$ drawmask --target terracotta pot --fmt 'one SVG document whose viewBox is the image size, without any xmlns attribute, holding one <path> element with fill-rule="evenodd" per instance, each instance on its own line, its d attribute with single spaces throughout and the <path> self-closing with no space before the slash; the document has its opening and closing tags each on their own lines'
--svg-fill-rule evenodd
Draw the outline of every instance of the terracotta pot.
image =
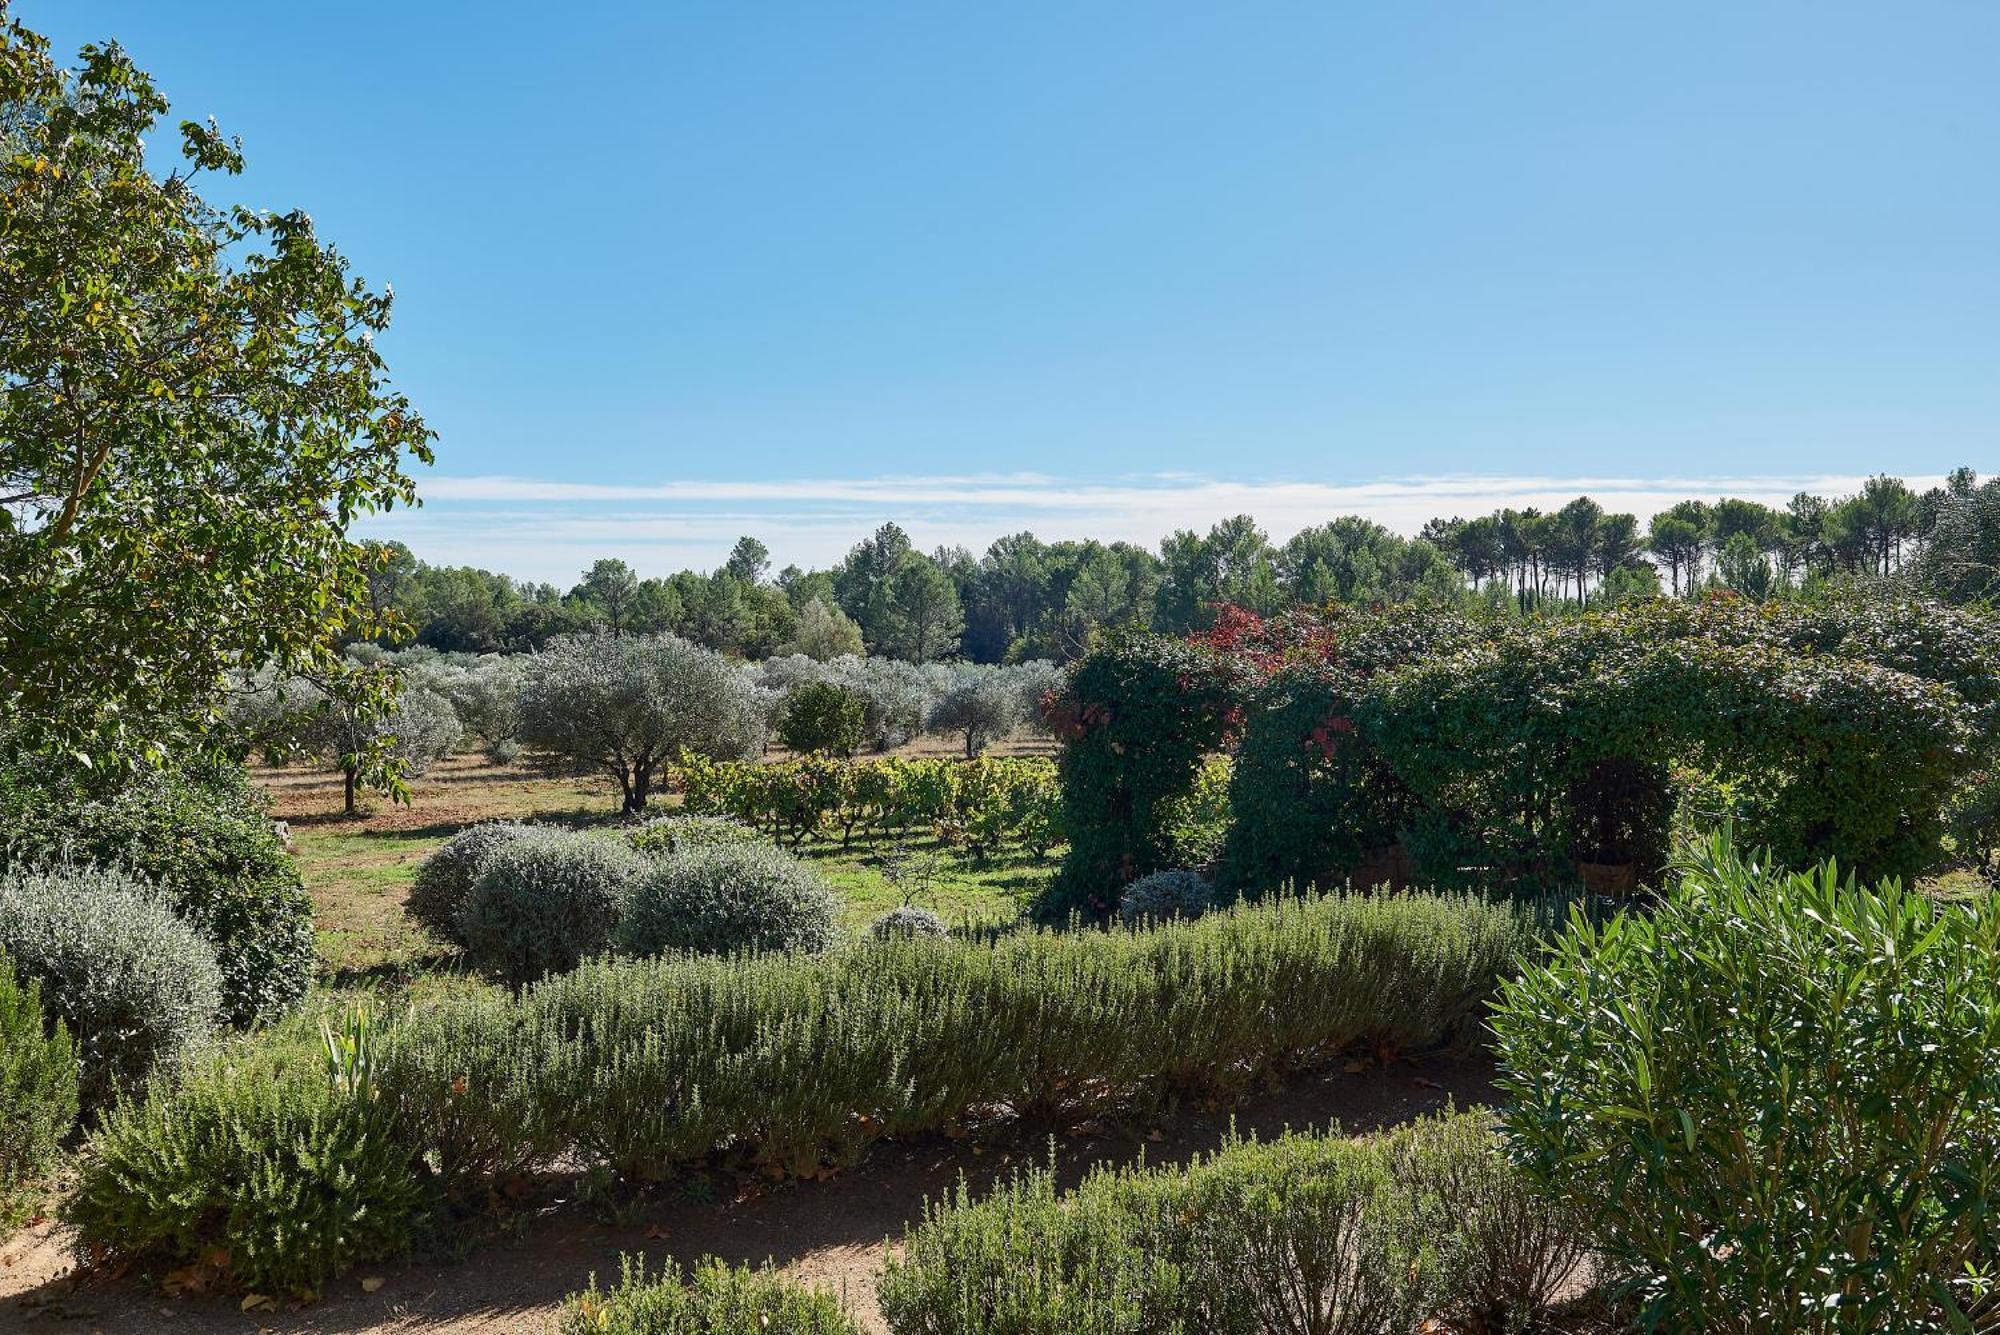
<svg viewBox="0 0 2000 1335">
<path fill-rule="evenodd" d="M 1632 863 L 1605 863 L 1577 861 L 1576 870 L 1586 890 L 1595 895 L 1614 897 L 1626 897 L 1638 889 L 1637 866 Z"/>
<path fill-rule="evenodd" d="M 1413 881 L 1413 868 L 1407 851 L 1401 841 L 1364 852 L 1358 862 L 1349 870 L 1347 878 L 1352 886 L 1363 889 L 1387 888 L 1393 890 L 1408 888 Z"/>
</svg>

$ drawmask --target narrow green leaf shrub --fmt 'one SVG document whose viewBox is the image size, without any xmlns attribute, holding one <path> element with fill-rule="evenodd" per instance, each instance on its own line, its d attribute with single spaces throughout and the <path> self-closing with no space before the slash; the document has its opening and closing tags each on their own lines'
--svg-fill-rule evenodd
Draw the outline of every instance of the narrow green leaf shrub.
<svg viewBox="0 0 2000 1335">
<path fill-rule="evenodd" d="M 430 1002 L 382 1029 L 376 1051 L 376 1074 L 382 1098 L 393 1112 L 395 1135 L 409 1146 L 419 1175 L 436 1186 L 447 1204 L 463 1212 L 476 1212 L 489 1204 L 490 1191 L 550 1157 L 563 1145 L 557 1123 L 564 1093 L 542 1077 L 540 1046 L 520 1009 L 486 991 Z"/>
<path fill-rule="evenodd" d="M 1128 923 L 1163 921 L 1172 918 L 1197 918 L 1213 907 L 1215 900 L 1214 888 L 1209 879 L 1197 871 L 1177 869 L 1154 872 L 1133 882 L 1126 887 L 1120 899 L 1120 915 Z"/>
<path fill-rule="evenodd" d="M 875 941 L 915 937 L 924 938 L 944 938 L 950 935 L 948 927 L 936 913 L 916 905 L 902 905 L 881 915 L 870 924 L 867 935 Z"/>
<path fill-rule="evenodd" d="M 1512 1104 L 1502 1114 L 1516 1154 L 1536 1181 L 1591 1223 L 1613 1263 L 1640 1276 L 1655 1319 L 1675 1330 L 1833 1332 L 1897 1329 L 1987 1329 L 2000 1315 L 1994 1282 L 1996 1209 L 2000 1204 L 2000 1081 L 1992 1057 L 2000 1038 L 2000 902 L 1940 906 L 1893 883 L 1866 890 L 1828 865 L 1807 874 L 1769 871 L 1719 842 L 1680 860 L 1681 886 L 1654 916 L 1621 915 L 1598 927 L 1578 920 L 1548 959 L 1505 987 L 1494 1023 Z"/>
<path fill-rule="evenodd" d="M 1234 1140 L 1183 1168 L 1096 1168 L 1073 1192 L 1058 1192 L 1050 1169 L 1027 1172 L 975 1201 L 963 1184 L 906 1233 L 904 1254 L 889 1261 L 879 1289 L 882 1309 L 896 1335 L 1055 1335 L 1144 1332 L 1148 1335 L 1406 1335 L 1420 1329 L 1477 1333 L 1538 1328 L 1564 1296 L 1561 1282 L 1576 1268 L 1577 1247 L 1506 1165 L 1483 1115 L 1429 1119 L 1393 1136 L 1363 1140 L 1291 1132 L 1270 1142 Z M 1524 1226 L 1518 1237 L 1495 1225 L 1501 1218 Z M 1469 1218 L 1451 1213 L 1457 1204 L 1474 1207 Z"/>
<path fill-rule="evenodd" d="M 25 765 L 0 776 L 0 824 L 9 834 L 0 851 L 0 867 L 61 862 L 117 868 L 158 889 L 176 913 L 212 943 L 220 966 L 225 1020 L 236 1027 L 268 1022 L 296 1007 L 312 985 L 317 965 L 311 902 L 260 797 L 240 766 L 174 767 L 136 771 L 120 789 L 96 797 L 46 773 L 25 774 Z"/>
<path fill-rule="evenodd" d="M 735 819 L 720 816 L 677 813 L 651 819 L 627 832 L 627 839 L 637 851 L 650 854 L 668 854 L 724 845 L 766 844 L 769 840 L 756 829 Z"/>
<path fill-rule="evenodd" d="M 469 958 L 479 967 L 518 987 L 541 976 L 574 968 L 580 959 L 607 948 L 624 914 L 632 883 L 648 868 L 647 860 L 621 841 L 570 831 L 544 829 L 510 839 L 490 854 L 472 884 L 460 914 L 459 927 Z"/>
<path fill-rule="evenodd" d="M 1464 1032 L 1497 983 L 1536 938 L 1528 913 L 1466 897 L 1412 895 L 1392 898 L 1341 896 L 1253 905 L 1145 930 L 1016 933 L 991 944 L 893 939 L 830 954 L 594 961 L 529 990 L 522 1004 L 543 1048 L 543 1081 L 558 1094 L 563 1130 L 583 1152 L 635 1181 L 658 1181 L 726 1149 L 780 1174 L 806 1174 L 852 1160 L 869 1141 L 1003 1114 L 1056 1126 L 1143 1104 L 1171 1090 L 1229 1098 L 1271 1072 L 1323 1059 L 1358 1041 L 1418 1050 Z"/>
<path fill-rule="evenodd" d="M 537 827 L 513 822 L 485 822 L 461 830 L 428 856 L 418 870 L 405 903 L 405 911 L 439 939 L 463 946 L 461 918 L 475 880 L 493 853 Z"/>
<path fill-rule="evenodd" d="M 267 1293 L 305 1295 L 348 1266 L 399 1256 L 411 1248 L 430 1215 L 431 1201 L 404 1141 L 395 1134 L 393 1107 L 368 1088 L 348 1093 L 296 1047 L 264 1054 L 262 1060 L 218 1061 L 194 1068 L 174 1090 L 111 1111 L 83 1156 L 80 1182 L 65 1210 L 84 1244 L 136 1261 L 182 1266 L 225 1258 L 222 1267 L 230 1283 Z"/>
<path fill-rule="evenodd" d="M 80 1094 L 86 1112 L 101 1109 L 120 1091 L 137 1095 L 157 1071 L 172 1070 L 213 1036 L 222 1003 L 220 973 L 212 946 L 171 911 L 158 893 L 120 873 L 59 866 L 43 871 L 16 870 L 0 875 L 0 945 L 22 977 L 39 984 L 43 1009 L 64 1024 L 80 1048 Z"/>
<path fill-rule="evenodd" d="M 621 1281 L 616 1288 L 600 1293 L 593 1275 L 588 1291 L 572 1296 L 564 1305 L 559 1328 L 561 1335 L 779 1335 L 859 1335 L 860 1330 L 836 1297 L 783 1278 L 768 1269 L 732 1268 L 713 1258 L 702 1261 L 685 1280 L 676 1266 L 649 1277 L 643 1258 L 623 1260 Z"/>
<path fill-rule="evenodd" d="M 19 982 L 4 952 L 0 952 L 0 1239 L 22 1222 L 32 1201 L 35 1183 L 53 1167 L 61 1141 L 74 1125 L 79 1112 L 76 1049 L 60 1019 L 45 1025 L 36 984 Z"/>
<path fill-rule="evenodd" d="M 816 951 L 830 948 L 838 938 L 838 901 L 817 871 L 772 845 L 761 843 L 697 847 L 656 859 L 635 881 L 617 944 L 629 954 L 656 955 L 671 951 L 728 952 L 784 950 Z"/>
<path fill-rule="evenodd" d="M 1422 1119 L 1391 1132 L 1384 1143 L 1417 1235 L 1429 1249 L 1436 1281 L 1429 1300 L 1430 1316 L 1446 1330 L 1476 1335 L 1539 1329 L 1540 1318 L 1577 1295 L 1592 1275 L 1592 1243 L 1586 1222 L 1562 1202 L 1534 1190 L 1522 1170 L 1509 1161 L 1495 1119 L 1484 1111 Z"/>
</svg>

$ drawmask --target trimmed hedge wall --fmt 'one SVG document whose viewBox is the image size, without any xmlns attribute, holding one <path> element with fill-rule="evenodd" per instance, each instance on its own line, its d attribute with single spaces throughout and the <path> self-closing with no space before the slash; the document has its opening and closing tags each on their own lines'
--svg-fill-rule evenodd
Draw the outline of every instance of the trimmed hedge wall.
<svg viewBox="0 0 2000 1335">
<path fill-rule="evenodd" d="M 1914 600 L 1860 599 L 1761 605 L 1720 596 L 1698 603 L 1661 599 L 1551 620 L 1475 622 L 1418 613 L 1329 613 L 1237 626 L 1221 644 L 1126 639 L 1099 649 L 1073 673 L 1063 769 L 1071 850 L 1053 907 L 1104 913 L 1107 890 L 1164 865 L 1153 813 L 1190 793 L 1200 752 L 1235 745 L 1231 829 L 1217 866 L 1224 894 L 1256 896 L 1290 884 L 1370 882 L 1391 856 L 1422 884 L 1568 888 L 1587 881 L 1592 864 L 1643 881 L 1663 868 L 1676 807 L 1689 791 L 1726 793 L 1741 838 L 1796 866 L 1834 857 L 1866 878 L 1916 875 L 1941 857 L 1944 807 L 1967 776 L 2000 752 L 2000 643 L 1992 617 Z M 1165 664 L 1203 663 L 1200 689 L 1183 693 Z"/>
</svg>

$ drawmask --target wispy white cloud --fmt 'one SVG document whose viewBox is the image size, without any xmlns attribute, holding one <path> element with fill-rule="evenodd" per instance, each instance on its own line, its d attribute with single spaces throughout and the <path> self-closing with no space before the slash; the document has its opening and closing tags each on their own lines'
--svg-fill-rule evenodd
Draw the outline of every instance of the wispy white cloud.
<svg viewBox="0 0 2000 1335">
<path fill-rule="evenodd" d="M 645 573 L 715 567 L 738 535 L 753 532 L 771 547 L 778 564 L 828 565 L 879 523 L 894 519 L 924 548 L 959 544 L 978 551 L 997 536 L 1029 528 L 1048 540 L 1093 538 L 1152 544 L 1176 529 L 1202 529 L 1231 514 L 1250 513 L 1277 539 L 1340 514 L 1361 514 L 1400 532 L 1413 533 L 1431 516 L 1480 514 L 1501 506 L 1553 508 L 1586 493 L 1610 509 L 1648 516 L 1683 498 L 1735 496 L 1780 506 L 1800 491 L 1834 496 L 1856 491 L 1866 479 L 1849 475 L 1693 477 L 1453 475 L 1339 483 L 1292 479 L 1250 481 L 1167 474 L 1090 481 L 1020 473 L 741 481 L 672 480 L 645 484 L 593 484 L 498 476 L 431 477 L 421 482 L 426 507 L 377 517 L 363 530 L 374 536 L 398 538 L 432 562 L 475 565 L 565 584 L 597 557 L 620 556 Z M 1922 488 L 1940 479 L 1912 477 L 1909 484 Z"/>
</svg>

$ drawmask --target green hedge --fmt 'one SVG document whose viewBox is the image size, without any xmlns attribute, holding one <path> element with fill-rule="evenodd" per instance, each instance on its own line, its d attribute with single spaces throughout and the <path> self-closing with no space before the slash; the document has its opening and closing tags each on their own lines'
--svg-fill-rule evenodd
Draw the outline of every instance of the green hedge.
<svg viewBox="0 0 2000 1335">
<path fill-rule="evenodd" d="M 1320 626 L 1296 653 L 1262 654 L 1240 699 L 1245 715 L 1230 794 L 1232 821 L 1217 877 L 1227 893 L 1252 896 L 1291 884 L 1367 881 L 1382 874 L 1386 857 L 1422 884 L 1568 888 L 1582 881 L 1590 864 L 1608 864 L 1646 882 L 1663 870 L 1676 810 L 1696 794 L 1727 789 L 1740 835 L 1795 867 L 1833 856 L 1865 877 L 1911 876 L 1936 864 L 1944 853 L 1944 810 L 1968 775 L 2000 758 L 2000 638 L 1990 617 L 1924 603 L 1866 599 L 1763 606 L 1725 597 L 1702 602 L 1643 600 L 1601 612 L 1398 640 L 1385 624 L 1362 617 Z M 1175 727 L 1176 713 L 1135 700 L 1136 729 Z M 1128 749 L 1115 758 L 1122 773 L 1145 773 L 1148 753 Z"/>
<path fill-rule="evenodd" d="M 965 1188 L 930 1206 L 882 1277 L 879 1301 L 896 1335 L 1268 1335 L 1409 1335 L 1416 1330 L 1482 1332 L 1539 1329 L 1583 1273 L 1585 1243 L 1567 1215 L 1538 1203 L 1500 1155 L 1485 1118 L 1470 1114 L 1420 1122 L 1391 1136 L 1365 1140 L 1291 1133 L 1271 1142 L 1235 1140 L 1184 1168 L 1098 1168 L 1072 1192 L 1058 1192 L 1051 1170 L 1030 1171 L 975 1201 Z"/>
<path fill-rule="evenodd" d="M 882 1138 L 1011 1118 L 1051 1127 L 1145 1106 L 1170 1093 L 1230 1099 L 1276 1072 L 1328 1058 L 1355 1042 L 1418 1050 L 1468 1033 L 1498 981 L 1537 940 L 1540 927 L 1524 910 L 1457 895 L 1392 898 L 1332 897 L 1252 906 L 1147 930 L 1018 933 L 984 945 L 932 938 L 883 941 L 825 955 L 599 960 L 530 988 L 520 1001 L 466 1001 L 403 1020 L 369 1039 L 367 1119 L 307 1077 L 224 1069 L 116 1115 L 95 1140 L 76 1219 L 86 1243 L 187 1263 L 249 1228 L 273 1229 L 279 1254 L 244 1251 L 257 1276 L 295 1287 L 414 1234 L 413 1217 L 440 1201 L 471 1209 L 508 1176 L 534 1163 L 601 1164 L 636 1184 L 716 1165 L 754 1167 L 772 1176 L 816 1176 Z M 350 1209 L 360 1191 L 378 1201 L 360 1234 Z M 288 1198 L 299 1214 L 282 1228 L 271 1214 Z M 406 1182 L 426 1206 L 388 1188 Z"/>
</svg>

